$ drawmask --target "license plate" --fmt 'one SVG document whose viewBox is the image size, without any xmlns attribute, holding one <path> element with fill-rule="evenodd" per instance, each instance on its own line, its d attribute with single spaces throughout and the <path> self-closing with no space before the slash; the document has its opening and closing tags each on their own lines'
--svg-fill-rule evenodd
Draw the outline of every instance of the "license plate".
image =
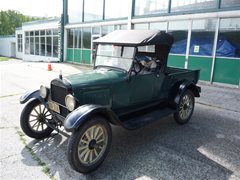
<svg viewBox="0 0 240 180">
<path fill-rule="evenodd" d="M 54 111 L 58 113 L 60 113 L 60 109 L 58 104 L 52 101 L 49 101 L 48 104 L 49 108 Z"/>
</svg>

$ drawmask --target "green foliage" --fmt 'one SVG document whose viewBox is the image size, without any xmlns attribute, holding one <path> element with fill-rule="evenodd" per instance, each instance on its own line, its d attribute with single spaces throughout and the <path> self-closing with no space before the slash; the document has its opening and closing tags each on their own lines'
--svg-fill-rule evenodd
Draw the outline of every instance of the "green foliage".
<svg viewBox="0 0 240 180">
<path fill-rule="evenodd" d="M 30 21 L 39 20 L 44 18 L 38 18 L 34 17 L 26 16 L 16 11 L 12 10 L 7 10 L 9 11 L 0 11 L 0 35 L 11 35 L 15 34 L 15 29 L 22 26 L 22 23 Z"/>
</svg>

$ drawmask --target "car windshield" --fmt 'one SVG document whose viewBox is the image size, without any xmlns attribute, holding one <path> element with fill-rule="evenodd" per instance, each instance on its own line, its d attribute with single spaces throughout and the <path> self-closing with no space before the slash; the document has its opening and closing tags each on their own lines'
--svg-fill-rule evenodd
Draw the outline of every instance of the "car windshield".
<svg viewBox="0 0 240 180">
<path fill-rule="evenodd" d="M 98 45 L 97 55 L 95 64 L 96 68 L 98 66 L 106 66 L 115 68 L 119 68 L 124 70 L 127 71 L 131 68 L 133 56 L 134 56 L 134 47 L 129 47 L 110 45 L 100 45 L 102 44 Z"/>
</svg>

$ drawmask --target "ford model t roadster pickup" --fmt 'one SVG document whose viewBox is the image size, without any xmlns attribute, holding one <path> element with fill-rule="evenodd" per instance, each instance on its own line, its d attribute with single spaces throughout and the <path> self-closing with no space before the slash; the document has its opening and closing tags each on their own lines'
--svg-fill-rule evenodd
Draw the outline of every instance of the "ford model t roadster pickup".
<svg viewBox="0 0 240 180">
<path fill-rule="evenodd" d="M 92 71 L 57 78 L 51 81 L 50 87 L 41 86 L 39 90 L 32 91 L 27 93 L 20 98 L 20 102 L 24 103 L 28 102 L 22 112 L 20 119 L 21 127 L 24 133 L 30 137 L 37 139 L 49 137 L 53 130 L 58 130 L 62 125 L 64 128 L 60 133 L 69 137 L 67 153 L 69 163 L 74 170 L 83 173 L 88 173 L 98 168 L 107 156 L 110 148 L 112 137 L 111 125 L 118 125 L 130 130 L 137 129 L 168 115 L 172 114 L 177 123 L 184 124 L 188 122 L 192 115 L 194 109 L 195 97 L 200 97 L 200 87 L 196 86 L 199 78 L 199 70 L 192 70 L 167 67 L 167 58 L 173 42 L 173 38 L 170 34 L 158 31 L 128 30 L 119 30 L 111 33 L 94 41 L 97 50 L 94 56 L 94 66 Z"/>
</svg>

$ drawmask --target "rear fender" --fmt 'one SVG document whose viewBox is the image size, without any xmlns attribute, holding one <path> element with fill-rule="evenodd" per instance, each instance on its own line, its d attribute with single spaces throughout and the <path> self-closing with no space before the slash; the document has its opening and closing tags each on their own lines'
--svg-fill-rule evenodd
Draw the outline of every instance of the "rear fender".
<svg viewBox="0 0 240 180">
<path fill-rule="evenodd" d="M 180 99 L 184 92 L 188 89 L 192 91 L 195 97 L 200 97 L 201 88 L 197 86 L 193 83 L 188 81 L 183 82 L 182 84 L 180 84 L 177 94 L 174 99 L 174 102 L 177 106 L 179 103 Z"/>
<path fill-rule="evenodd" d="M 20 97 L 20 103 L 23 104 L 30 100 L 31 99 L 39 99 L 39 101 L 43 104 L 45 104 L 44 99 L 40 96 L 40 92 L 39 90 L 35 90 L 33 91 L 29 91 L 24 94 Z"/>
<path fill-rule="evenodd" d="M 102 116 L 111 123 L 114 124 L 119 125 L 123 124 L 121 122 L 113 111 L 106 107 L 98 105 L 87 104 L 79 107 L 68 115 L 65 120 L 64 123 L 64 127 L 66 131 L 72 132 L 76 130 L 80 126 L 87 121 L 90 117 L 98 115 Z"/>
</svg>

